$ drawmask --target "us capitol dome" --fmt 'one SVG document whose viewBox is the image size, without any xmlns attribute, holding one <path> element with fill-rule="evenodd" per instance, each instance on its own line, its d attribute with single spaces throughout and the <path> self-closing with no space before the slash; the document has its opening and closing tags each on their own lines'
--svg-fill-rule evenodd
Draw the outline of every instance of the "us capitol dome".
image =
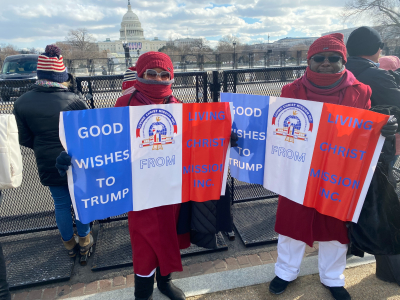
<svg viewBox="0 0 400 300">
<path fill-rule="evenodd" d="M 146 40 L 144 37 L 144 31 L 142 27 L 138 16 L 133 12 L 131 7 L 130 0 L 128 0 L 128 10 L 123 17 L 122 20 L 120 29 L 119 40 L 113 41 L 109 38 L 102 42 L 98 42 L 99 51 L 101 52 L 106 51 L 112 53 L 124 53 L 123 44 L 126 42 L 130 48 L 131 56 L 136 56 L 149 51 L 156 51 L 166 45 L 166 42 L 159 40 L 157 36 L 152 40 Z"/>
</svg>

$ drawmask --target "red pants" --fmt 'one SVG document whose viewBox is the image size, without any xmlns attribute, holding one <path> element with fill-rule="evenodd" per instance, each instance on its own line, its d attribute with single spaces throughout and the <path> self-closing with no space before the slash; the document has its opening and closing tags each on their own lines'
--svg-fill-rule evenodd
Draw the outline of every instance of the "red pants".
<svg viewBox="0 0 400 300">
<path fill-rule="evenodd" d="M 131 239 L 134 273 L 145 276 L 150 274 L 156 267 L 160 267 L 161 276 L 165 276 L 172 272 L 183 271 L 182 266 L 180 253 L 180 249 L 184 249 L 190 247 L 190 233 L 182 235 L 177 235 L 176 227 L 179 215 L 180 204 L 176 204 L 153 208 L 141 211 L 132 211 L 128 213 L 129 230 Z"/>
</svg>

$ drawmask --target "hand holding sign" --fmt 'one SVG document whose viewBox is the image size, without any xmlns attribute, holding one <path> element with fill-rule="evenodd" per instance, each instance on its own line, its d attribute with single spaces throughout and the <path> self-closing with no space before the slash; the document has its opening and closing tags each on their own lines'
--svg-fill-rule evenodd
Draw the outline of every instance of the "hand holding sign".
<svg viewBox="0 0 400 300">
<path fill-rule="evenodd" d="M 61 177 L 63 177 L 65 176 L 67 171 L 71 165 L 71 156 L 70 156 L 64 151 L 62 151 L 56 160 L 56 164 L 55 166 L 57 169 Z"/>
</svg>

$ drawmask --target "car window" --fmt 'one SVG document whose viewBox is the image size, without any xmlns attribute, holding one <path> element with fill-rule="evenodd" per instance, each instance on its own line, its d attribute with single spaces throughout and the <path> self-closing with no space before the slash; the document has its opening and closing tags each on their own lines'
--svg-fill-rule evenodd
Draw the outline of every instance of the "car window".
<svg viewBox="0 0 400 300">
<path fill-rule="evenodd" d="M 22 60 L 16 61 L 18 60 L 13 60 L 11 61 L 5 61 L 2 71 L 3 74 L 20 73 L 35 73 L 37 68 L 37 60 L 33 61 L 34 60 Z"/>
</svg>

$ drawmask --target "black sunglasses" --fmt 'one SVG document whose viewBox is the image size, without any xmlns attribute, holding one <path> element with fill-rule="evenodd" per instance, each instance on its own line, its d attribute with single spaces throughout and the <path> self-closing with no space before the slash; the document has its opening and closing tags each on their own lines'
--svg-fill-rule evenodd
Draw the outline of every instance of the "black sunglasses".
<svg viewBox="0 0 400 300">
<path fill-rule="evenodd" d="M 312 59 L 317 63 L 321 63 L 325 61 L 325 59 L 328 59 L 330 63 L 336 63 L 341 59 L 343 58 L 339 56 L 332 56 L 328 57 L 316 55 L 317 56 L 313 56 Z"/>
<path fill-rule="evenodd" d="M 384 43 L 380 43 L 380 44 L 379 48 L 382 49 L 383 49 L 385 44 Z"/>
</svg>

